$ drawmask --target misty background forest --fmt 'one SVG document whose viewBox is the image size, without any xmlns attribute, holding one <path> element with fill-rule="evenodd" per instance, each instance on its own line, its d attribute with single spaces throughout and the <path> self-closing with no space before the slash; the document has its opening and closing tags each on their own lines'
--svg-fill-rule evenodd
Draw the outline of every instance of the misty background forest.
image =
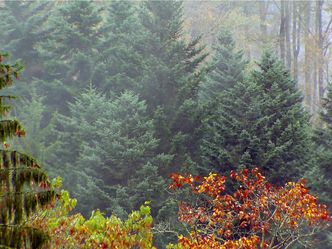
<svg viewBox="0 0 332 249">
<path fill-rule="evenodd" d="M 51 178 L 61 176 L 64 189 L 69 191 L 71 197 L 77 199 L 76 211 L 86 218 L 97 208 L 107 216 L 113 214 L 122 219 L 146 202 L 150 204 L 154 227 L 154 243 L 157 248 L 165 248 L 168 243 L 176 241 L 178 233 L 186 231 L 178 218 L 178 202 L 169 189 L 171 173 L 191 174 L 203 176 L 213 172 L 227 175 L 233 170 L 258 167 L 270 182 L 278 186 L 305 177 L 309 188 L 332 210 L 332 85 L 330 85 L 332 68 L 332 2 L 327 0 L 307 1 L 169 1 L 11 1 L 1 0 L 0 5 L 0 50 L 9 53 L 11 62 L 20 61 L 24 68 L 17 83 L 3 93 L 16 95 L 11 116 L 20 120 L 26 132 L 26 137 L 10 141 L 12 147 L 25 151 L 37 159 Z M 316 236 L 316 248 L 332 248 L 332 235 L 329 229 Z M 190 199 L 190 195 L 184 190 L 181 198 Z M 310 248 L 298 244 L 291 248 Z"/>
</svg>

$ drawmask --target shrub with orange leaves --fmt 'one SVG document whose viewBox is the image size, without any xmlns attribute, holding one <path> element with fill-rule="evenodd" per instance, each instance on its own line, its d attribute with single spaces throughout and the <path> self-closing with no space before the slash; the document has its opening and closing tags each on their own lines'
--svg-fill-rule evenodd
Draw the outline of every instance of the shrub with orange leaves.
<svg viewBox="0 0 332 249">
<path fill-rule="evenodd" d="M 186 186 L 198 197 L 195 206 L 181 201 L 179 205 L 179 219 L 191 228 L 190 236 L 179 236 L 177 245 L 169 245 L 168 248 L 215 249 L 241 249 L 269 248 L 280 249 L 289 248 L 297 243 L 308 245 L 313 242 L 309 239 L 318 231 L 327 227 L 330 219 L 329 214 L 325 205 L 318 204 L 317 198 L 310 194 L 303 179 L 296 183 L 290 182 L 281 188 L 270 185 L 257 168 L 251 170 L 245 169 L 238 172 L 231 172 L 230 179 L 234 183 L 232 192 L 226 188 L 226 177 L 216 174 L 211 174 L 203 178 L 173 174 L 171 178 L 173 182 L 170 188 L 175 189 L 182 188 Z"/>
</svg>

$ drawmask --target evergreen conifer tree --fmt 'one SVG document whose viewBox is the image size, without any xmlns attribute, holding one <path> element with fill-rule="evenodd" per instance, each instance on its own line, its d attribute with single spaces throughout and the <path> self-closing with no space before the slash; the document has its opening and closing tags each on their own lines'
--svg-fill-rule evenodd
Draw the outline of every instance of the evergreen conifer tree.
<svg viewBox="0 0 332 249">
<path fill-rule="evenodd" d="M 226 169 L 232 169 L 243 166 L 250 167 L 261 167 L 273 183 L 281 183 L 301 176 L 311 162 L 310 151 L 311 147 L 309 129 L 309 118 L 302 106 L 302 97 L 289 73 L 277 59 L 269 53 L 265 53 L 258 65 L 258 70 L 253 71 L 251 77 L 244 83 L 239 81 L 235 87 L 225 91 L 221 98 L 214 115 L 206 119 L 205 129 L 206 133 L 202 143 L 202 149 L 206 166 L 212 166 L 222 171 Z"/>
<path fill-rule="evenodd" d="M 266 141 L 265 157 L 262 164 L 266 169 L 270 175 L 270 179 L 275 182 L 279 183 L 298 178 L 308 169 L 312 161 L 311 150 L 311 141 L 309 117 L 302 104 L 303 98 L 301 92 L 297 89 L 295 81 L 291 78 L 290 73 L 278 59 L 269 52 L 265 52 L 262 57 L 261 61 L 258 65 L 260 68 L 252 73 L 252 80 L 262 88 L 262 96 L 264 97 L 265 103 L 262 111 L 265 117 L 268 117 L 265 133 L 269 135 Z"/>
<path fill-rule="evenodd" d="M 47 239 L 47 234 L 40 230 L 26 225 L 26 221 L 38 207 L 42 207 L 48 204 L 53 200 L 55 193 L 49 187 L 49 181 L 46 174 L 32 157 L 17 151 L 9 149 L 7 141 L 15 136 L 21 136 L 25 134 L 23 129 L 17 120 L 9 119 L 5 118 L 10 110 L 9 100 L 13 98 L 12 96 L 0 96 L 0 111 L 0 139 L 4 146 L 1 150 L 0 176 L 0 248 L 41 248 Z M 7 56 L 6 54 L 0 54 L 0 89 L 2 90 L 12 84 L 13 80 L 18 77 L 19 72 L 22 67 L 18 64 L 11 65 L 5 63 L 4 60 Z"/>
<path fill-rule="evenodd" d="M 98 47 L 99 55 L 97 61 L 96 73 L 94 74 L 93 83 L 96 87 L 107 93 L 111 91 L 119 94 L 126 90 L 130 90 L 137 93 L 141 90 L 143 77 L 146 71 L 144 54 L 142 53 L 142 49 L 145 45 L 147 40 L 146 33 L 138 17 L 137 5 L 135 2 L 127 1 L 117 1 L 110 1 L 107 7 L 105 22 L 103 26 L 103 38 Z"/>
<path fill-rule="evenodd" d="M 204 46 L 200 45 L 200 36 L 188 42 L 183 33 L 183 1 L 172 1 L 145 1 L 140 6 L 140 18 L 145 30 L 145 41 L 142 49 L 145 60 L 145 73 L 139 93 L 142 99 L 146 100 L 148 111 L 154 123 L 155 135 L 159 142 L 157 149 L 157 154 L 166 154 L 169 160 L 158 170 L 164 178 L 168 178 L 171 172 L 188 171 L 193 172 L 197 170 L 196 163 L 200 158 L 197 152 L 198 144 L 199 130 L 202 114 L 198 104 L 198 89 L 204 75 L 205 71 L 202 65 L 207 55 L 204 50 Z M 177 208 L 176 204 L 167 195 L 160 199 L 160 207 L 154 215 L 156 223 L 162 227 L 166 227 L 166 231 L 172 229 L 178 230 L 179 226 L 175 215 Z M 174 234 L 166 233 L 160 233 L 155 236 L 157 247 L 164 248 L 171 238 L 175 239 Z M 140 183 L 140 187 L 145 186 Z"/>
<path fill-rule="evenodd" d="M 119 97 L 114 96 L 110 98 L 94 89 L 91 88 L 79 96 L 74 103 L 70 104 L 70 117 L 60 116 L 60 122 L 63 126 L 63 137 L 64 145 L 59 153 L 66 156 L 65 182 L 81 204 L 78 208 L 86 214 L 94 208 L 99 208 L 110 213 L 114 212 L 122 216 L 140 205 L 149 198 L 158 198 L 152 200 L 152 206 L 158 208 L 162 202 L 158 200 L 164 196 L 162 185 L 166 188 L 164 179 L 159 176 L 159 167 L 163 166 L 168 157 L 155 152 L 159 141 L 154 137 L 154 130 L 152 120 L 148 118 L 145 102 L 140 100 L 137 95 L 130 92 L 124 92 Z M 67 147 L 71 147 L 71 152 L 66 154 Z M 148 189 L 143 189 L 144 185 Z M 95 199 L 92 203 L 91 198 Z"/>
<path fill-rule="evenodd" d="M 332 200 L 332 190 L 331 186 L 332 176 L 332 116 L 332 84 L 330 83 L 327 87 L 327 93 L 325 98 L 323 98 L 322 105 L 322 110 L 320 114 L 321 119 L 323 123 L 322 127 L 315 130 L 314 140 L 316 148 L 316 166 L 317 168 L 311 176 L 311 180 L 314 184 L 315 189 L 324 199 L 329 205 L 331 208 Z M 318 176 L 321 176 L 319 181 L 317 180 Z M 321 178 L 321 177 L 323 177 L 323 182 Z"/>
<path fill-rule="evenodd" d="M 264 116 L 262 113 L 263 100 L 259 97 L 260 88 L 255 84 L 249 81 L 243 82 L 239 81 L 232 87 L 221 93 L 219 98 L 215 105 L 216 109 L 204 120 L 203 129 L 204 130 L 201 149 L 203 160 L 207 172 L 211 171 L 211 167 L 221 172 L 228 172 L 239 167 L 249 167 L 260 162 L 263 152 L 263 148 L 260 144 L 260 140 L 263 134 L 264 126 Z"/>
<path fill-rule="evenodd" d="M 52 115 L 48 124 L 44 124 L 43 120 L 47 107 L 43 104 L 45 97 L 41 96 L 37 93 L 37 86 L 30 85 L 30 92 L 31 98 L 20 99 L 14 108 L 16 115 L 24 127 L 27 133 L 24 139 L 14 139 L 12 143 L 13 148 L 23 151 L 25 151 L 30 155 L 37 159 L 43 165 L 44 165 L 50 177 L 55 177 L 59 175 L 58 169 L 57 165 L 61 165 L 63 163 L 61 159 L 54 155 L 55 153 L 62 144 L 62 141 L 58 138 L 58 134 L 56 128 L 57 114 Z"/>
<path fill-rule="evenodd" d="M 221 92 L 229 88 L 234 86 L 238 81 L 243 81 L 244 77 L 244 73 L 247 62 L 244 60 L 242 51 L 236 51 L 235 43 L 232 38 L 231 33 L 227 30 L 222 30 L 217 38 L 215 46 L 213 48 L 213 56 L 211 68 L 206 80 L 202 84 L 200 91 L 200 100 L 202 103 L 213 102 L 218 96 Z"/>
<path fill-rule="evenodd" d="M 183 24 L 182 1 L 147 1 L 142 4 L 140 11 L 141 20 L 147 32 L 148 38 L 145 44 L 144 51 L 147 67 L 147 71 L 140 94 L 147 102 L 149 110 L 153 114 L 153 118 L 155 123 L 157 139 L 160 139 L 159 152 L 174 155 L 174 159 L 172 163 L 174 167 L 165 168 L 163 173 L 166 175 L 174 170 L 178 170 L 185 161 L 193 156 L 196 146 L 195 140 L 197 132 L 196 125 L 198 113 L 197 96 L 198 87 L 201 81 L 203 72 L 200 67 L 207 55 L 204 51 L 204 46 L 199 45 L 200 39 L 199 37 L 193 40 L 188 43 L 185 39 L 182 32 Z"/>
<path fill-rule="evenodd" d="M 25 66 L 25 69 L 22 75 L 29 83 L 33 77 L 40 77 L 42 74 L 41 62 L 39 54 L 37 50 L 37 43 L 46 38 L 51 31 L 49 27 L 46 25 L 53 3 L 49 1 L 15 1 L 5 0 L 1 9 L 0 7 L 0 45 L 2 49 L 11 53 L 13 59 L 16 60 L 20 59 Z"/>
<path fill-rule="evenodd" d="M 39 53 L 43 56 L 45 75 L 39 83 L 42 96 L 46 96 L 45 102 L 50 108 L 51 113 L 56 109 L 61 113 L 68 111 L 67 102 L 73 100 L 74 96 L 84 89 L 90 84 L 95 71 L 95 66 L 96 57 L 98 53 L 96 49 L 100 41 L 102 24 L 101 10 L 96 7 L 96 3 L 92 1 L 75 1 L 67 1 L 57 7 L 49 21 L 49 25 L 53 29 L 48 38 L 40 42 L 38 47 Z"/>
</svg>

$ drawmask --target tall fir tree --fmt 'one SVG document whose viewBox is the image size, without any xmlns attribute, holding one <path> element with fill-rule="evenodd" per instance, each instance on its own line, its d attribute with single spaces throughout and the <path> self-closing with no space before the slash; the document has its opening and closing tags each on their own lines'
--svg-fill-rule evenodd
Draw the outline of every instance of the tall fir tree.
<svg viewBox="0 0 332 249">
<path fill-rule="evenodd" d="M 316 149 L 316 166 L 317 168 L 313 170 L 313 173 L 309 176 L 314 188 L 320 195 L 328 205 L 330 208 L 332 204 L 332 187 L 331 189 L 332 174 L 331 169 L 332 171 L 332 83 L 329 83 L 327 87 L 327 92 L 326 96 L 322 101 L 322 109 L 320 115 L 321 119 L 323 122 L 322 127 L 316 128 L 314 138 Z"/>
<path fill-rule="evenodd" d="M 60 122 L 63 126 L 63 136 L 64 146 L 60 152 L 63 156 L 69 146 L 72 150 L 67 159 L 66 181 L 69 189 L 73 191 L 74 196 L 78 198 L 81 203 L 80 210 L 87 214 L 94 208 L 99 208 L 110 213 L 115 211 L 120 217 L 142 204 L 142 200 L 151 198 L 152 206 L 158 209 L 162 203 L 161 199 L 165 193 L 162 187 L 166 187 L 165 182 L 159 175 L 159 168 L 170 158 L 165 155 L 158 155 L 155 151 L 159 141 L 154 137 L 152 120 L 148 118 L 145 102 L 139 100 L 138 96 L 130 92 L 124 92 L 119 97 L 114 96 L 110 98 L 92 88 L 91 88 L 78 97 L 74 103 L 70 104 L 70 117 L 63 116 Z M 91 194 L 96 201 L 91 202 Z"/>
<path fill-rule="evenodd" d="M 53 2 L 47 1 L 15 1 L 5 0 L 0 7 L 0 46 L 3 50 L 7 51 L 12 55 L 11 57 L 14 61 L 19 60 L 25 65 L 25 69 L 22 73 L 20 83 L 14 86 L 15 88 L 15 95 L 19 97 L 25 97 L 29 95 L 29 89 L 34 77 L 40 77 L 43 75 L 42 60 L 37 50 L 37 44 L 42 40 L 46 39 L 51 31 L 50 27 L 47 25 L 47 21 L 51 12 L 51 8 L 53 7 Z"/>
<path fill-rule="evenodd" d="M 279 184 L 292 179 L 300 177 L 308 168 L 312 159 L 310 155 L 311 145 L 309 127 L 309 118 L 302 106 L 302 97 L 289 73 L 277 59 L 269 53 L 265 53 L 258 65 L 258 70 L 253 71 L 251 77 L 244 82 L 238 82 L 235 87 L 225 91 L 221 98 L 214 115 L 206 119 L 205 129 L 206 133 L 202 143 L 202 150 L 206 167 L 211 166 L 221 171 L 237 168 L 242 166 L 251 167 L 261 167 L 272 182 Z"/>
<path fill-rule="evenodd" d="M 37 163 L 35 159 L 25 154 L 15 150 L 10 150 L 8 140 L 15 136 L 24 136 L 25 132 L 17 120 L 6 118 L 11 108 L 9 101 L 14 96 L 0 96 L 0 139 L 4 147 L 1 151 L 0 178 L 0 248 L 40 248 L 47 240 L 48 236 L 41 230 L 26 225 L 27 220 L 37 208 L 45 206 L 51 202 L 55 196 L 55 192 L 49 188 L 50 183 L 46 174 Z M 3 90 L 12 84 L 15 78 L 17 78 L 21 67 L 19 64 L 10 65 L 5 63 L 4 60 L 8 55 L 0 53 L 0 89 Z"/>
<path fill-rule="evenodd" d="M 172 160 L 159 169 L 160 174 L 166 178 L 171 172 L 188 171 L 193 172 L 197 170 L 196 163 L 199 159 L 197 153 L 200 121 L 202 113 L 198 104 L 198 89 L 205 72 L 203 65 L 207 54 L 200 42 L 200 37 L 188 41 L 185 37 L 183 32 L 183 1 L 146 1 L 140 4 L 140 19 L 145 29 L 145 42 L 142 49 L 145 60 L 145 71 L 139 95 L 147 102 L 148 111 L 153 119 L 155 134 L 159 141 L 157 153 L 169 155 Z M 163 200 L 162 206 L 158 211 L 155 219 L 161 231 L 180 230 L 175 214 L 177 210 L 176 204 L 168 197 Z M 154 236 L 157 246 L 163 248 L 171 240 L 176 238 L 175 234 L 162 232 Z"/>
<path fill-rule="evenodd" d="M 60 173 L 57 166 L 62 164 L 61 159 L 55 156 L 55 152 L 62 146 L 62 141 L 59 139 L 56 127 L 57 114 L 55 112 L 51 117 L 50 121 L 45 126 L 43 121 L 47 107 L 43 104 L 45 97 L 41 96 L 37 94 L 37 86 L 30 83 L 29 98 L 19 98 L 15 106 L 13 111 L 15 115 L 21 122 L 25 128 L 27 135 L 22 139 L 13 139 L 12 146 L 18 150 L 25 151 L 36 159 L 43 165 L 44 165 L 50 177 L 56 177 Z"/>
<path fill-rule="evenodd" d="M 328 83 L 326 91 L 326 96 L 322 100 L 322 106 L 320 114 L 320 118 L 322 122 L 320 127 L 315 127 L 314 130 L 313 140 L 315 148 L 314 153 L 315 158 L 314 165 L 310 171 L 304 176 L 308 179 L 311 189 L 315 191 L 320 198 L 328 207 L 330 212 L 332 212 L 332 187 L 331 189 L 332 176 L 331 172 L 332 166 L 331 159 L 332 161 L 332 121 L 332 87 L 331 83 Z M 320 241 L 319 248 L 326 249 L 331 248 L 332 244 L 332 229 L 330 226 L 326 231 L 319 234 L 317 239 Z"/>
<path fill-rule="evenodd" d="M 0 45 L 2 49 L 11 53 L 13 60 L 17 60 L 20 59 L 25 66 L 24 72 L 22 72 L 22 76 L 26 81 L 30 82 L 33 77 L 41 76 L 42 72 L 41 61 L 37 48 L 37 43 L 47 38 L 51 30 L 47 23 L 53 3 L 48 1 L 15 1 L 5 0 L 0 12 L 0 30 L 1 34 L 0 41 Z"/>
<path fill-rule="evenodd" d="M 99 188 L 94 181 L 91 176 L 87 175 L 86 170 L 83 166 L 78 163 L 79 158 L 81 157 L 82 151 L 89 149 L 89 145 L 92 145 L 98 141 L 97 135 L 97 121 L 101 115 L 104 115 L 107 109 L 108 100 L 104 97 L 92 89 L 77 96 L 74 102 L 69 105 L 69 116 L 59 115 L 57 120 L 58 122 L 59 136 L 62 142 L 62 146 L 58 147 L 56 155 L 66 163 L 62 164 L 60 176 L 64 179 L 64 187 L 71 191 L 74 197 L 79 200 L 77 210 L 88 216 L 91 210 L 98 208 L 105 209 L 105 203 L 111 203 L 111 197 Z M 94 161 L 92 166 L 98 167 L 102 163 L 100 158 L 93 153 L 93 146 L 90 148 L 89 162 Z"/>
<path fill-rule="evenodd" d="M 45 101 L 46 105 L 50 107 L 50 111 L 58 110 L 61 113 L 68 111 L 67 102 L 71 102 L 76 95 L 90 84 L 95 72 L 95 63 L 98 52 L 96 48 L 100 42 L 102 23 L 101 9 L 96 7 L 95 1 L 71 1 L 65 2 L 57 7 L 49 21 L 49 25 L 53 29 L 48 38 L 40 42 L 38 46 L 39 53 L 43 56 L 44 66 L 44 74 L 39 82 L 40 86 L 40 94 L 46 97 Z"/>
<path fill-rule="evenodd" d="M 96 69 L 98 71 L 94 74 L 93 83 L 98 89 L 103 90 L 106 94 L 110 91 L 118 94 L 128 90 L 134 91 L 138 93 L 142 86 L 142 81 L 146 72 L 145 65 L 145 58 L 142 49 L 145 45 L 145 42 L 147 38 L 145 30 L 140 21 L 138 16 L 137 3 L 129 1 L 120 1 L 116 0 L 108 3 L 106 7 L 106 13 L 105 22 L 103 26 L 103 37 L 101 43 L 97 46 L 99 53 Z"/>
<path fill-rule="evenodd" d="M 236 46 L 231 34 L 227 29 L 222 29 L 219 34 L 212 49 L 213 56 L 207 74 L 202 83 L 199 89 L 199 100 L 200 108 L 204 111 L 202 118 L 204 121 L 200 128 L 201 136 L 204 145 L 201 147 L 202 157 L 200 170 L 202 174 L 209 173 L 212 165 L 219 165 L 221 161 L 230 169 L 232 168 L 231 164 L 230 156 L 222 152 L 225 148 L 219 134 L 218 129 L 224 129 L 218 125 L 224 122 L 214 122 L 213 120 L 227 119 L 232 120 L 237 123 L 233 127 L 232 139 L 240 139 L 236 129 L 245 131 L 251 129 L 250 124 L 253 124 L 255 117 L 259 117 L 259 101 L 255 95 L 256 86 L 248 84 L 243 84 L 247 62 L 243 57 L 243 51 L 236 51 Z M 235 100 L 232 104 L 228 103 L 227 105 L 235 106 L 242 112 L 230 113 L 222 109 L 227 107 L 225 102 L 234 101 L 226 94 L 231 94 Z M 242 124 L 236 121 L 241 115 L 248 118 L 248 124 Z M 247 102 L 252 104 L 257 112 L 256 116 L 251 109 L 246 109 Z M 205 155 L 216 155 L 216 158 L 210 158 Z M 237 145 L 243 148 L 242 142 Z M 235 151 L 242 151 L 238 147 Z M 224 98 L 224 103 L 219 102 Z M 238 96 L 241 91 L 243 94 Z M 218 144 L 221 147 L 214 146 Z M 225 94 L 228 89 L 230 91 Z M 241 161 L 243 159 L 237 158 Z"/>
<path fill-rule="evenodd" d="M 189 42 L 185 39 L 182 31 L 183 25 L 182 1 L 146 1 L 141 5 L 140 12 L 141 21 L 145 28 L 149 38 L 146 42 L 144 52 L 147 59 L 147 70 L 141 94 L 142 98 L 146 100 L 151 113 L 154 113 L 154 120 L 156 129 L 156 135 L 160 139 L 159 152 L 174 154 L 173 167 L 165 168 L 164 174 L 177 170 L 187 160 L 191 160 L 196 146 L 195 139 L 197 133 L 196 129 L 197 115 L 197 93 L 198 87 L 201 81 L 203 70 L 199 69 L 207 55 L 204 51 L 204 46 L 199 45 L 200 39 L 199 37 Z"/>
<path fill-rule="evenodd" d="M 235 43 L 230 32 L 226 29 L 220 31 L 215 44 L 212 51 L 213 55 L 210 71 L 206 80 L 202 84 L 200 88 L 200 101 L 202 104 L 210 102 L 210 103 L 217 99 L 219 94 L 223 91 L 232 87 L 238 82 L 244 80 L 245 68 L 248 62 L 244 59 L 242 50 L 237 51 Z"/>
<path fill-rule="evenodd" d="M 265 104 L 262 112 L 268 119 L 265 132 L 269 135 L 268 137 L 263 164 L 273 181 L 279 183 L 284 182 L 290 179 L 294 180 L 300 177 L 311 167 L 312 159 L 312 154 L 310 153 L 312 149 L 311 136 L 309 117 L 302 104 L 303 97 L 296 85 L 296 83 L 291 77 L 290 73 L 278 59 L 271 53 L 265 51 L 259 64 L 258 62 L 259 70 L 252 72 L 252 80 L 262 88 Z"/>
<path fill-rule="evenodd" d="M 222 92 L 219 96 L 218 101 L 215 101 L 215 108 L 210 115 L 205 118 L 203 126 L 203 135 L 201 148 L 201 152 L 204 166 L 203 171 L 208 172 L 217 170 L 219 172 L 224 174 L 232 170 L 257 165 L 262 160 L 263 154 L 263 147 L 261 139 L 264 133 L 264 125 L 266 119 L 262 113 L 262 108 L 264 101 L 259 94 L 261 90 L 259 86 L 249 81 L 243 82 L 239 81 L 232 87 Z"/>
</svg>

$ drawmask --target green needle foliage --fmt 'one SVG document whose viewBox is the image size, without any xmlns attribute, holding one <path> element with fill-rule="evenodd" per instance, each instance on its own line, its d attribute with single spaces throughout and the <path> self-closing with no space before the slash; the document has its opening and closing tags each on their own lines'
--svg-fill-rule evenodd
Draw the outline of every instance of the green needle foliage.
<svg viewBox="0 0 332 249">
<path fill-rule="evenodd" d="M 223 172 L 233 170 L 240 166 L 241 167 L 258 162 L 258 158 L 261 154 L 262 150 L 260 147 L 259 132 L 263 130 L 263 116 L 261 110 L 263 102 L 258 95 L 260 89 L 257 85 L 250 82 L 237 82 L 233 87 L 220 94 L 220 100 L 216 105 L 216 109 L 204 121 L 204 132 L 201 149 L 204 164 L 209 172 L 213 168 L 217 169 Z"/>
<path fill-rule="evenodd" d="M 152 207 L 159 207 L 164 194 L 165 182 L 158 174 L 159 168 L 166 164 L 167 156 L 155 154 L 158 142 L 154 135 L 153 123 L 147 115 L 145 101 L 139 100 L 138 96 L 128 91 L 118 96 L 114 96 L 110 98 L 94 89 L 90 88 L 79 96 L 74 103 L 70 104 L 70 116 L 59 116 L 59 121 L 66 132 L 62 133 L 64 145 L 59 151 L 59 155 L 66 156 L 67 163 L 64 168 L 66 172 L 65 179 L 68 184 L 68 188 L 79 201 L 79 210 L 88 215 L 92 209 L 98 208 L 109 213 L 115 213 L 123 217 L 132 210 L 141 205 L 145 200 L 154 199 Z"/>
<path fill-rule="evenodd" d="M 93 84 L 107 93 L 110 91 L 118 93 L 128 90 L 138 92 L 143 87 L 142 82 L 146 69 L 146 58 L 142 52 L 148 38 L 146 33 L 138 17 L 137 4 L 133 1 L 110 1 L 107 6 L 106 16 L 102 31 L 102 40 L 98 48 L 99 54 L 97 62 L 96 71 L 93 78 Z"/>
<path fill-rule="evenodd" d="M 51 29 L 48 39 L 45 39 L 39 43 L 38 50 L 44 61 L 44 76 L 39 83 L 42 95 L 47 97 L 44 102 L 49 108 L 52 113 L 55 109 L 62 113 L 68 111 L 67 102 L 73 101 L 75 95 L 77 94 L 90 84 L 95 71 L 95 60 L 98 53 L 96 48 L 100 41 L 102 19 L 100 14 L 100 10 L 93 1 L 67 1 L 57 7 L 48 22 Z M 61 101 L 58 100 L 61 95 Z"/>
<path fill-rule="evenodd" d="M 162 153 L 174 155 L 173 166 L 168 168 L 165 167 L 163 174 L 166 175 L 182 166 L 187 159 L 190 160 L 195 154 L 196 144 L 197 100 L 197 91 L 203 75 L 202 65 L 207 55 L 204 51 L 205 47 L 200 45 L 200 36 L 188 42 L 185 38 L 183 32 L 183 5 L 182 1 L 172 1 L 147 1 L 142 4 L 140 11 L 141 22 L 145 28 L 149 38 L 145 44 L 145 57 L 148 58 L 148 67 L 144 86 L 141 93 L 142 98 L 146 100 L 148 106 L 148 110 L 152 113 L 156 129 L 156 136 L 160 140 L 158 151 Z"/>
<path fill-rule="evenodd" d="M 316 145 L 316 162 L 317 166 L 318 166 L 316 170 L 320 173 L 318 175 L 316 171 L 310 178 L 314 183 L 314 187 L 316 191 L 320 194 L 329 205 L 328 205 L 331 209 L 332 199 L 332 189 L 331 185 L 332 173 L 332 84 L 330 83 L 327 87 L 327 94 L 322 103 L 322 110 L 320 114 L 321 120 L 323 121 L 323 125 L 321 128 L 317 128 L 315 132 L 314 141 Z M 319 175 L 325 178 L 325 184 L 322 184 L 322 181 L 317 181 L 317 176 Z"/>
<path fill-rule="evenodd" d="M 14 139 L 11 145 L 18 150 L 27 152 L 30 155 L 38 159 L 38 160 L 44 167 L 50 177 L 55 177 L 59 175 L 62 170 L 55 166 L 63 164 L 63 162 L 60 158 L 55 155 L 55 151 L 62 146 L 62 142 L 59 138 L 56 126 L 57 114 L 53 113 L 49 122 L 45 125 L 43 121 L 47 108 L 43 103 L 46 97 L 37 94 L 37 86 L 31 84 L 29 90 L 31 97 L 30 99 L 26 98 L 19 98 L 14 109 L 18 119 L 24 127 L 27 134 L 23 139 Z"/>
<path fill-rule="evenodd" d="M 207 79 L 203 83 L 200 90 L 200 99 L 202 103 L 210 102 L 214 102 L 218 97 L 221 92 L 229 88 L 234 86 L 238 81 L 243 81 L 244 77 L 245 69 L 247 62 L 244 58 L 244 54 L 242 50 L 238 51 L 237 52 L 234 40 L 232 38 L 231 33 L 227 30 L 222 30 L 217 38 L 216 44 L 213 48 L 213 54 L 212 64 Z"/>
<path fill-rule="evenodd" d="M 9 150 L 9 145 L 5 142 L 13 136 L 23 136 L 25 133 L 18 120 L 4 119 L 11 107 L 5 103 L 13 96 L 0 96 L 0 113 L 1 117 L 0 126 L 0 139 L 3 143 L 4 149 L 0 150 L 1 155 L 0 168 L 0 248 L 40 248 L 48 238 L 47 234 L 37 229 L 25 225 L 25 222 L 38 207 L 42 207 L 51 202 L 56 194 L 49 187 L 48 175 L 44 172 L 33 158 L 27 155 L 14 150 Z M 5 63 L 4 60 L 7 56 L 6 54 L 0 54 L 0 91 L 11 85 L 14 79 L 18 77 L 19 71 L 23 68 L 18 64 L 11 65 Z"/>
<path fill-rule="evenodd" d="M 50 9 L 52 8 L 53 2 L 49 1 L 16 1 L 6 0 L 2 2 L 4 7 L 0 7 L 0 46 L 2 50 L 10 52 L 14 60 L 20 59 L 25 66 L 25 70 L 22 74 L 26 80 L 30 81 L 32 77 L 38 77 L 42 75 L 41 62 L 37 49 L 37 43 L 46 38 L 50 31 L 50 27 L 45 24 L 51 12 Z"/>
<path fill-rule="evenodd" d="M 301 176 L 307 168 L 311 161 L 310 154 L 311 144 L 309 130 L 309 119 L 307 113 L 303 110 L 301 93 L 296 89 L 295 83 L 291 78 L 289 73 L 277 59 L 269 53 L 265 53 L 258 65 L 258 70 L 253 71 L 251 77 L 243 83 L 239 82 L 233 87 L 225 91 L 216 105 L 216 110 L 205 121 L 205 132 L 201 148 L 206 167 L 212 167 L 223 172 L 240 167 L 252 167 L 261 166 L 269 177 L 271 181 L 278 184 Z"/>
<path fill-rule="evenodd" d="M 308 173 L 306 177 L 309 181 L 311 187 L 317 194 L 324 203 L 329 207 L 329 211 L 332 212 L 332 187 L 331 183 L 332 177 L 332 84 L 328 83 L 326 91 L 326 96 L 322 100 L 322 106 L 320 116 L 322 122 L 321 127 L 316 127 L 313 138 L 314 146 L 314 153 L 315 157 L 314 165 Z M 332 227 L 330 226 L 327 231 L 320 234 L 317 238 L 320 242 L 318 246 L 322 249 L 328 249 L 332 247 Z"/>
<path fill-rule="evenodd" d="M 296 86 L 296 82 L 292 79 L 290 73 L 278 59 L 270 53 L 264 53 L 260 62 L 258 63 L 259 69 L 252 73 L 252 79 L 258 86 L 262 88 L 262 96 L 264 99 L 264 105 L 262 111 L 263 115 L 268 118 L 266 123 L 264 133 L 267 135 L 262 145 L 267 147 L 264 150 L 264 159 L 260 165 L 264 166 L 272 182 L 277 183 L 282 183 L 286 181 L 298 179 L 303 176 L 304 172 L 308 170 L 312 161 L 312 153 L 309 117 L 302 104 L 303 96 Z"/>
</svg>

